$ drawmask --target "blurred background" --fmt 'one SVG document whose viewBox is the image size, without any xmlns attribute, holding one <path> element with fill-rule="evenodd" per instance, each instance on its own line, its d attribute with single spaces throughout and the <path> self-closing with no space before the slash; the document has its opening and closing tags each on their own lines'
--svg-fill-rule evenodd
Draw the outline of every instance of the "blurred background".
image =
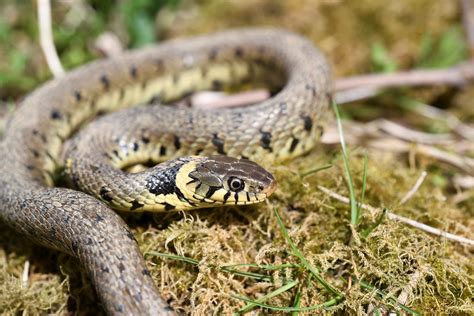
<svg viewBox="0 0 474 316">
<path fill-rule="evenodd" d="M 462 21 L 462 11 L 458 1 L 408 0 L 389 1 L 371 0 L 348 1 L 340 0 L 123 0 L 110 1 L 92 0 L 53 0 L 51 4 L 54 42 L 63 66 L 68 70 L 103 56 L 104 45 L 113 50 L 141 47 L 172 38 L 212 32 L 230 28 L 250 26 L 271 26 L 285 28 L 308 37 L 327 55 L 336 78 L 373 73 L 392 73 L 413 69 L 443 69 L 470 59 L 469 47 Z M 398 293 L 411 279 L 393 280 L 398 276 L 410 276 L 414 267 L 430 267 L 420 287 L 414 291 L 412 305 L 422 311 L 465 313 L 474 312 L 472 305 L 473 272 L 472 253 L 468 249 L 426 237 L 419 237 L 421 232 L 387 224 L 364 249 L 345 248 L 336 242 L 347 237 L 347 208 L 335 208 L 319 193 L 315 193 L 313 180 L 303 180 L 284 168 L 277 172 L 289 181 L 275 202 L 292 214 L 287 216 L 305 223 L 315 216 L 314 222 L 325 224 L 315 229 L 309 223 L 305 231 L 292 233 L 309 240 L 307 254 L 315 253 L 315 260 L 326 268 L 337 266 L 338 258 L 345 258 L 344 265 L 351 262 L 362 275 L 382 288 Z M 473 238 L 474 184 L 461 185 L 457 177 L 472 182 L 473 169 L 464 169 L 431 159 L 423 159 L 411 151 L 401 159 L 398 150 L 386 155 L 379 152 L 369 156 L 369 178 L 367 184 L 367 200 L 378 206 L 399 206 L 400 194 L 410 190 L 422 171 L 427 170 L 428 175 L 419 193 L 402 212 L 407 216 Z M 62 255 L 39 248 L 18 238 L 11 238 L 13 233 L 0 223 L 0 313 L 97 313 L 96 300 L 86 277 L 78 272 L 74 261 Z M 473 87 L 432 86 L 432 87 L 391 89 L 373 98 L 341 106 L 342 117 L 348 122 L 365 124 L 381 118 L 388 119 L 425 133 L 456 135 L 455 128 L 445 119 L 453 117 L 472 127 L 474 122 Z M 28 92 L 52 77 L 39 44 L 36 2 L 0 0 L 0 113 L 4 118 Z M 254 220 L 270 230 L 279 230 L 266 214 L 263 218 L 235 211 L 232 224 L 219 228 L 223 220 L 203 213 L 204 221 L 189 222 L 181 218 L 173 218 L 173 228 L 199 231 L 199 238 L 181 241 L 179 247 L 189 249 L 189 257 L 195 249 L 215 257 L 224 256 L 226 252 L 213 249 L 217 242 L 211 237 L 238 231 Z M 330 186 L 344 192 L 344 175 L 338 147 L 330 147 L 310 155 L 306 163 L 297 162 L 290 167 L 297 171 L 311 164 L 324 165 L 329 161 L 336 166 L 320 177 Z M 189 290 L 197 284 L 191 268 L 171 263 L 167 266 L 158 263 L 152 272 L 158 283 L 162 275 L 159 269 L 167 269 L 186 281 L 175 289 L 175 294 L 165 293 L 183 311 L 191 313 Z M 172 232 L 161 230 L 163 220 L 148 219 L 132 227 L 143 249 L 165 250 L 162 246 Z M 259 228 L 249 227 L 250 232 L 234 243 L 233 254 L 252 262 L 256 251 L 247 250 L 270 241 L 259 235 Z M 373 304 L 375 295 L 369 298 L 367 292 L 352 290 L 341 309 L 349 313 L 361 313 Z M 472 141 L 451 141 L 447 152 L 454 152 L 459 162 L 474 156 Z M 208 297 L 196 295 L 193 302 L 204 313 L 215 307 L 209 297 L 221 293 L 221 288 Z M 363 155 L 361 150 L 354 150 L 353 163 L 357 179 L 362 179 Z M 221 310 L 229 312 L 241 305 L 233 301 L 222 303 Z M 211 291 L 213 283 L 204 279 L 198 285 Z M 430 118 L 433 108 L 442 111 Z M 30 273 L 25 286 L 25 270 Z M 414 109 L 414 104 L 429 106 Z M 256 243 L 251 235 L 262 239 Z M 311 215 L 315 207 L 319 213 Z M 357 258 L 358 251 L 365 253 Z"/>
</svg>

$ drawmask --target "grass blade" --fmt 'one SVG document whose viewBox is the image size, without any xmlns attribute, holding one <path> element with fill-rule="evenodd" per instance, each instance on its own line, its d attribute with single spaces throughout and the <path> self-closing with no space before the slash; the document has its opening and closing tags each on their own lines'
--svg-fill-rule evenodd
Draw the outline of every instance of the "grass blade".
<svg viewBox="0 0 474 316">
<path fill-rule="evenodd" d="M 335 305 L 339 302 L 339 298 L 332 299 L 324 303 L 317 305 L 306 307 L 283 307 L 271 305 L 269 305 L 262 303 L 243 297 L 236 296 L 232 296 L 232 297 L 251 303 L 255 304 L 257 306 L 271 310 L 277 311 L 290 312 L 303 312 L 312 311 L 316 310 L 330 307 Z"/>
<path fill-rule="evenodd" d="M 258 304 L 263 302 L 273 297 L 280 295 L 280 294 L 285 292 L 292 288 L 298 284 L 298 281 L 292 281 L 277 289 L 256 300 L 252 301 L 253 300 L 247 300 L 237 296 L 232 296 L 235 298 L 241 299 L 248 302 L 248 304 L 242 308 L 237 311 L 237 314 L 244 313 L 250 310 L 255 307 L 259 306 Z"/>
<path fill-rule="evenodd" d="M 259 280 L 271 281 L 272 277 L 270 276 L 252 272 L 241 271 L 227 267 L 226 266 L 222 267 L 216 266 L 220 271 L 224 271 L 230 273 L 244 277 L 247 277 Z M 196 266 L 199 265 L 199 261 L 188 257 L 170 254 L 163 253 L 152 251 L 145 253 L 145 256 L 148 255 L 164 258 L 185 262 Z M 208 266 L 213 266 L 212 264 Z"/>
<path fill-rule="evenodd" d="M 421 316 L 419 312 L 412 309 L 403 304 L 398 302 L 396 298 L 392 297 L 381 290 L 377 289 L 373 286 L 369 284 L 362 280 L 358 280 L 354 278 L 353 279 L 354 281 L 359 283 L 360 287 L 364 289 L 373 290 L 381 297 L 388 300 L 391 304 L 398 306 L 399 308 L 412 315 Z"/>
<path fill-rule="evenodd" d="M 336 117 L 336 119 L 341 146 L 345 172 L 346 174 L 346 179 L 348 186 L 349 190 L 351 213 L 351 224 L 355 226 L 359 223 L 360 214 L 355 195 L 355 191 L 349 165 L 349 160 L 344 137 L 340 115 L 337 105 L 334 101 L 332 104 Z"/>
<path fill-rule="evenodd" d="M 287 231 L 285 227 L 277 210 L 274 209 L 278 224 L 283 234 L 285 239 L 290 246 L 294 255 L 299 259 L 304 267 L 313 274 L 317 281 L 328 291 L 338 296 L 343 297 L 342 293 L 341 293 L 334 287 L 323 279 L 319 274 L 319 270 L 310 263 L 301 253 L 297 248 L 289 236 Z"/>
</svg>

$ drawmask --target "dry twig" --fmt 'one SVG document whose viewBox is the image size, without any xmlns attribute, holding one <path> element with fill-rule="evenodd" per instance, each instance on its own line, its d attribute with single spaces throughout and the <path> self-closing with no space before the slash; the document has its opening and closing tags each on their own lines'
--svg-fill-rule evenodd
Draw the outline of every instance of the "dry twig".
<svg viewBox="0 0 474 316">
<path fill-rule="evenodd" d="M 402 72 L 383 74 L 373 74 L 350 77 L 346 78 L 336 79 L 334 85 L 334 92 L 363 87 L 367 89 L 379 89 L 391 87 L 412 86 L 450 85 L 451 86 L 463 86 L 474 81 L 474 62 L 467 62 L 449 68 L 437 70 L 414 70 Z"/>
<path fill-rule="evenodd" d="M 408 200 L 412 198 L 413 196 L 418 190 L 422 184 L 427 175 L 427 171 L 423 171 L 413 187 L 405 196 L 401 199 L 400 204 L 405 204 Z"/>
<path fill-rule="evenodd" d="M 461 243 L 472 246 L 474 246 L 474 240 L 469 239 L 464 237 L 452 234 L 416 221 L 399 215 L 395 214 L 388 209 L 386 213 L 389 219 L 398 221 L 408 225 L 438 236 L 445 238 L 449 240 Z M 346 204 L 350 204 L 349 198 L 345 197 L 334 192 L 325 187 L 319 185 L 318 189 L 324 193 L 337 200 Z M 359 202 L 358 206 L 372 213 L 381 212 L 382 210 L 371 206 L 366 204 L 360 204 Z"/>
</svg>

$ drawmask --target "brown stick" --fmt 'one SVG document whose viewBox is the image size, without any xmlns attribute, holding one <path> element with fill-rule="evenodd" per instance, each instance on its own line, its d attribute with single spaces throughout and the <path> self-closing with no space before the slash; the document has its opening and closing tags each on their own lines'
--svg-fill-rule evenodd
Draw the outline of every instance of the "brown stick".
<svg viewBox="0 0 474 316">
<path fill-rule="evenodd" d="M 467 62 L 450 68 L 438 70 L 414 70 L 410 71 L 386 74 L 373 74 L 350 77 L 346 78 L 336 79 L 334 85 L 334 91 L 339 91 L 363 87 L 374 89 L 378 89 L 391 87 L 410 86 L 419 86 L 438 85 L 442 84 L 454 86 L 462 86 L 474 81 L 474 62 Z"/>
</svg>

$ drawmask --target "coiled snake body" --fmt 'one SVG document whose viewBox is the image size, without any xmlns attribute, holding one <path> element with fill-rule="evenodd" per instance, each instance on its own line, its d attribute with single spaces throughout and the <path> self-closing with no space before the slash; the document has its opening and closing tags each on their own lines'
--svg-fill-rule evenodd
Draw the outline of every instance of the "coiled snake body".
<svg viewBox="0 0 474 316">
<path fill-rule="evenodd" d="M 45 84 L 27 96 L 9 121 L 0 148 L 0 218 L 17 231 L 38 243 L 78 257 L 94 284 L 105 310 L 111 314 L 160 314 L 173 313 L 159 295 L 147 270 L 133 235 L 121 218 L 104 203 L 121 210 L 157 210 L 184 209 L 230 203 L 241 204 L 259 202 L 274 190 L 274 179 L 265 170 L 250 161 L 216 156 L 205 158 L 176 156 L 224 154 L 229 156 L 280 161 L 302 154 L 314 146 L 327 119 L 330 96 L 330 75 L 326 61 L 310 42 L 294 34 L 275 29 L 245 29 L 225 32 L 191 39 L 170 41 L 159 45 L 126 53 L 119 57 L 93 62 Z M 108 115 L 91 124 L 67 145 L 67 149 L 62 153 L 63 144 L 83 123 L 103 113 L 142 104 L 173 101 L 196 91 L 231 87 L 248 83 L 265 83 L 276 92 L 269 100 L 248 107 L 206 111 L 197 109 L 157 105 L 136 108 Z M 72 182 L 96 197 L 70 189 L 52 187 L 54 175 L 65 157 Z M 175 159 L 140 173 L 128 174 L 119 169 L 131 164 L 166 160 Z"/>
</svg>

